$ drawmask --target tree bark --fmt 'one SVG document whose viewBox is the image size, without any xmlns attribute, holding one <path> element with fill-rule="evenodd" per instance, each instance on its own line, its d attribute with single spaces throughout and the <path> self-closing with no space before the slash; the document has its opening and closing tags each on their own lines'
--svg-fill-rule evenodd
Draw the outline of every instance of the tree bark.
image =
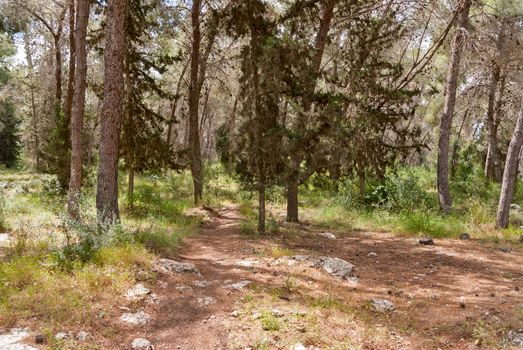
<svg viewBox="0 0 523 350">
<path fill-rule="evenodd" d="M 485 174 L 486 178 L 500 183 L 502 179 L 502 173 L 500 163 L 500 157 L 497 139 L 497 126 L 494 118 L 496 94 L 497 86 L 500 79 L 500 68 L 497 63 L 493 68 L 491 80 L 489 85 L 488 104 L 485 121 L 486 123 L 488 134 L 488 147 L 487 158 L 485 164 Z"/>
<path fill-rule="evenodd" d="M 508 150 L 504 171 L 501 190 L 499 200 L 496 222 L 496 227 L 501 228 L 507 228 L 509 223 L 509 215 L 510 207 L 514 192 L 514 183 L 515 183 L 521 148 L 523 144 L 523 96 L 522 94 L 521 108 L 514 132 L 511 139 Z"/>
<path fill-rule="evenodd" d="M 199 77 L 200 53 L 201 39 L 200 22 L 201 0 L 193 0 L 191 19 L 192 19 L 192 37 L 191 60 L 190 75 L 189 98 L 189 131 L 190 145 L 191 171 L 193 179 L 194 195 L 194 202 L 195 206 L 201 206 L 203 203 L 203 170 L 199 132 Z"/>
<path fill-rule="evenodd" d="M 462 6 L 459 10 L 460 12 L 457 30 L 453 40 L 446 85 L 446 93 L 443 113 L 441 118 L 439 142 L 438 147 L 437 182 L 440 210 L 444 213 L 449 213 L 452 207 L 452 201 L 449 184 L 449 144 L 453 115 L 455 107 L 461 54 L 466 34 L 466 28 L 468 21 L 469 12 L 471 5 L 471 0 L 464 0 Z"/>
<path fill-rule="evenodd" d="M 76 55 L 75 32 L 75 0 L 69 0 L 69 69 L 68 78 L 67 93 L 64 108 L 64 112 L 67 123 L 71 120 L 73 100 L 74 96 L 75 73 L 76 63 L 75 65 Z"/>
<path fill-rule="evenodd" d="M 81 189 L 83 174 L 83 133 L 85 102 L 86 79 L 87 69 L 87 58 L 86 39 L 90 5 L 90 0 L 77 0 L 78 7 L 74 39 L 76 67 L 76 71 L 74 85 L 74 96 L 71 113 L 71 168 L 68 197 L 68 213 L 71 218 L 76 220 L 80 220 L 80 204 Z"/>
<path fill-rule="evenodd" d="M 302 98 L 302 105 L 303 111 L 299 116 L 297 127 L 299 130 L 304 131 L 307 124 L 307 116 L 312 106 L 312 96 L 315 90 L 323 56 L 328 37 L 328 33 L 330 28 L 336 3 L 336 0 L 325 0 L 321 2 L 321 13 L 320 24 L 317 31 L 314 46 L 314 52 L 311 64 L 311 72 L 313 75 L 307 88 L 306 94 Z M 300 169 L 302 158 L 301 152 L 303 148 L 301 144 L 296 145 L 299 149 L 291 155 L 291 172 L 287 184 L 287 209 L 286 222 L 299 222 L 298 193 L 298 188 L 300 181 Z"/>
<path fill-rule="evenodd" d="M 119 221 L 118 192 L 118 174 L 119 140 L 124 98 L 124 88 L 123 65 L 125 53 L 124 24 L 126 0 L 109 0 L 108 5 L 106 35 L 106 45 L 104 57 L 105 64 L 104 71 L 104 95 L 101 116 L 101 131 L 99 149 L 99 163 L 96 205 L 99 224 L 109 224 Z"/>
<path fill-rule="evenodd" d="M 363 203 L 365 199 L 366 185 L 366 179 L 365 172 L 363 171 L 359 172 L 358 171 L 359 187 L 359 193 L 360 201 Z"/>
</svg>

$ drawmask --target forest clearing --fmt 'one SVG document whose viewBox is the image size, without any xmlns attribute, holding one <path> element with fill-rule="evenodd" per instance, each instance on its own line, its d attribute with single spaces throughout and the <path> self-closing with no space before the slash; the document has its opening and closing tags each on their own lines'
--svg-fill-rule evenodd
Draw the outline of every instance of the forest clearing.
<svg viewBox="0 0 523 350">
<path fill-rule="evenodd" d="M 523 350 L 523 92 L 523 1 L 513 0 L 0 0 L 0 350 L 134 349 L 297 350 L 397 350 L 492 349 Z"/>
</svg>

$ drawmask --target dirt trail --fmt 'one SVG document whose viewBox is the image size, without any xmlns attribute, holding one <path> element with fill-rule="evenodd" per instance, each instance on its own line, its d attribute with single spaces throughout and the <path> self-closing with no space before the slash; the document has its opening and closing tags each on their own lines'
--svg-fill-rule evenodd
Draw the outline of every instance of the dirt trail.
<svg viewBox="0 0 523 350">
<path fill-rule="evenodd" d="M 161 276 L 158 284 L 151 287 L 158 296 L 158 303 L 144 307 L 153 319 L 147 325 L 121 332 L 118 347 L 126 350 L 133 338 L 142 337 L 149 339 L 157 350 L 176 349 L 244 349 L 248 348 L 287 349 L 297 341 L 327 349 L 346 349 L 353 344 L 355 349 L 475 349 L 478 343 L 485 349 L 511 348 L 503 339 L 508 330 L 523 327 L 523 254 L 520 248 L 514 246 L 508 254 L 500 250 L 500 246 L 469 241 L 436 240 L 436 246 L 420 246 L 415 239 L 395 236 L 387 233 L 360 232 L 336 233 L 336 240 L 321 236 L 317 230 L 302 226 L 294 235 L 275 236 L 265 239 L 251 240 L 239 235 L 237 226 L 240 218 L 234 208 L 223 208 L 206 224 L 201 233 L 185 241 L 179 252 L 178 260 L 194 263 L 201 272 L 200 276 L 190 273 Z M 341 281 L 307 264 L 280 264 L 273 252 L 275 247 L 296 254 L 339 257 L 355 264 L 358 282 Z M 286 316 L 279 318 L 277 330 L 263 330 L 259 317 L 253 317 L 258 311 L 273 307 L 281 309 Z M 370 310 L 368 302 L 372 298 L 382 298 L 393 301 L 397 310 L 383 315 Z M 250 286 L 237 290 L 226 286 L 247 280 L 252 282 Z M 306 316 L 295 316 L 297 310 L 302 310 Z M 251 296 L 247 302 L 245 297 L 248 292 Z M 234 309 L 240 315 L 231 315 Z M 266 345 L 260 346 L 260 338 Z"/>
</svg>

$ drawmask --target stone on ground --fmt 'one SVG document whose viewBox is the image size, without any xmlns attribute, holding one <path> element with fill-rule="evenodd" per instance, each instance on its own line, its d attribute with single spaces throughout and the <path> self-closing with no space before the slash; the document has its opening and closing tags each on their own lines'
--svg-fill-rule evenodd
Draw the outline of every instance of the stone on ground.
<svg viewBox="0 0 523 350">
<path fill-rule="evenodd" d="M 321 236 L 329 239 L 336 239 L 336 235 L 330 232 L 322 232 L 318 234 Z"/>
<path fill-rule="evenodd" d="M 251 282 L 250 280 L 243 280 L 236 283 L 231 284 L 224 286 L 227 288 L 238 290 L 241 290 L 245 288 L 252 283 Z"/>
<path fill-rule="evenodd" d="M 467 233 L 462 233 L 459 238 L 462 240 L 470 240 L 470 235 Z"/>
<path fill-rule="evenodd" d="M 132 301 L 143 300 L 151 291 L 142 284 L 137 284 L 128 290 L 126 294 L 126 298 L 130 301 Z"/>
<path fill-rule="evenodd" d="M 55 334 L 54 338 L 57 340 L 61 341 L 69 338 L 70 336 L 71 335 L 67 332 L 59 332 Z"/>
<path fill-rule="evenodd" d="M 257 264 L 257 261 L 255 260 L 247 259 L 243 259 L 241 260 L 236 262 L 236 266 L 243 267 L 252 267 Z"/>
<path fill-rule="evenodd" d="M 367 256 L 367 257 L 371 258 L 373 257 L 377 257 L 378 255 L 377 253 L 373 252 L 369 252 Z"/>
<path fill-rule="evenodd" d="M 517 211 L 521 211 L 522 209 L 520 205 L 516 204 L 511 204 L 510 207 L 511 210 Z"/>
<path fill-rule="evenodd" d="M 513 345 L 522 347 L 523 350 L 523 328 L 522 328 L 514 331 L 510 331 L 507 336 L 508 341 Z"/>
<path fill-rule="evenodd" d="M 319 350 L 319 348 L 313 346 L 307 347 L 301 343 L 298 342 L 290 347 L 290 350 Z"/>
<path fill-rule="evenodd" d="M 34 347 L 24 344 L 17 343 L 29 337 L 30 333 L 28 328 L 12 328 L 8 333 L 4 334 L 0 334 L 0 349 L 5 350 L 39 350 Z"/>
<path fill-rule="evenodd" d="M 214 297 L 207 296 L 203 296 L 205 297 L 198 298 L 198 304 L 202 307 L 208 306 L 212 304 L 216 303 L 216 299 L 212 298 Z"/>
<path fill-rule="evenodd" d="M 139 311 L 135 313 L 125 313 L 120 316 L 120 320 L 123 322 L 128 323 L 128 324 L 137 326 L 139 325 L 143 325 L 150 321 L 151 317 L 143 311 Z"/>
<path fill-rule="evenodd" d="M 347 280 L 352 277 L 354 277 L 354 266 L 350 263 L 342 259 L 334 257 L 324 257 L 319 257 L 318 261 L 313 265 L 316 267 L 322 267 L 327 273 L 345 280 Z"/>
<path fill-rule="evenodd" d="M 149 340 L 142 338 L 138 338 L 134 339 L 131 345 L 132 349 L 139 350 L 152 350 L 155 348 L 154 347 Z"/>
<path fill-rule="evenodd" d="M 186 262 L 181 262 L 169 259 L 162 259 L 164 258 L 156 260 L 155 265 L 155 269 L 160 272 L 169 273 L 189 273 L 200 274 L 199 270 L 194 264 Z"/>
<path fill-rule="evenodd" d="M 89 332 L 81 331 L 79 332 L 78 332 L 76 336 L 76 340 L 82 342 L 87 340 L 90 336 Z"/>
<path fill-rule="evenodd" d="M 422 238 L 419 240 L 419 244 L 424 245 L 434 245 L 434 242 L 432 238 Z"/>
<path fill-rule="evenodd" d="M 374 310 L 380 312 L 391 312 L 395 310 L 395 306 L 394 305 L 391 301 L 384 299 L 372 299 L 371 301 L 371 305 Z"/>
</svg>

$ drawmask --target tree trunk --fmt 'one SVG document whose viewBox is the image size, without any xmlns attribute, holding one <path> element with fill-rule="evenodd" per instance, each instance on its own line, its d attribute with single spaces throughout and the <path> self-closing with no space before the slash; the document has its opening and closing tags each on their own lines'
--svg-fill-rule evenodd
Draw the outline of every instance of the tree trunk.
<svg viewBox="0 0 523 350">
<path fill-rule="evenodd" d="M 497 182 L 501 182 L 502 176 L 499 151 L 497 139 L 497 128 L 494 117 L 495 108 L 496 92 L 497 87 L 500 77 L 500 68 L 497 63 L 493 68 L 491 80 L 489 85 L 488 104 L 485 121 L 488 133 L 488 148 L 487 157 L 485 165 L 485 174 L 486 178 Z"/>
<path fill-rule="evenodd" d="M 502 182 L 502 186 L 499 199 L 496 223 L 496 227 L 501 228 L 507 228 L 509 223 L 509 215 L 510 207 L 514 192 L 514 185 L 516 178 L 518 164 L 521 148 L 523 144 L 523 96 L 522 94 L 521 108 L 517 123 L 509 145 Z"/>
<path fill-rule="evenodd" d="M 119 221 L 118 192 L 118 174 L 119 140 L 124 98 L 124 88 L 123 65 L 125 53 L 124 24 L 126 0 L 109 0 L 108 5 L 106 35 L 106 45 L 104 57 L 105 64 L 104 71 L 104 95 L 101 116 L 101 131 L 99 149 L 99 166 L 97 186 L 97 196 L 96 201 L 98 220 L 100 224 L 109 224 Z"/>
<path fill-rule="evenodd" d="M 201 149 L 199 133 L 199 98 L 200 92 L 198 91 L 199 75 L 200 53 L 201 36 L 200 27 L 200 22 L 201 0 L 194 0 L 192 8 L 192 45 L 190 75 L 189 98 L 189 127 L 191 170 L 193 179 L 194 195 L 194 202 L 195 206 L 201 206 L 203 203 L 203 170 L 201 154 Z"/>
<path fill-rule="evenodd" d="M 452 205 L 449 183 L 449 145 L 452 122 L 456 99 L 461 54 L 466 34 L 466 27 L 468 23 L 468 17 L 471 4 L 471 0 L 464 0 L 462 7 L 458 10 L 460 11 L 458 26 L 454 39 L 452 43 L 452 48 L 448 71 L 446 86 L 446 93 L 443 113 L 441 118 L 439 142 L 438 147 L 437 182 L 440 209 L 445 213 L 449 213 L 451 209 Z"/>
<path fill-rule="evenodd" d="M 79 205 L 80 199 L 83 174 L 83 132 L 87 65 L 87 60 L 86 39 L 89 16 L 90 0 L 78 0 L 78 7 L 75 34 L 75 49 L 76 71 L 74 85 L 74 100 L 71 113 L 71 168 L 68 198 L 68 212 L 70 217 L 76 220 L 80 220 L 80 209 Z"/>
<path fill-rule="evenodd" d="M 176 90 L 174 98 L 172 102 L 171 111 L 171 116 L 168 124 L 167 143 L 167 144 L 171 145 L 172 132 L 173 126 L 176 120 L 175 115 L 179 99 L 180 99 L 180 94 L 182 83 L 184 80 L 185 74 L 188 67 L 189 60 L 184 66 L 181 73 L 177 83 Z"/>
<path fill-rule="evenodd" d="M 310 80 L 309 85 L 306 92 L 302 98 L 302 104 L 303 112 L 299 114 L 297 128 L 304 132 L 307 124 L 307 116 L 312 106 L 312 96 L 316 88 L 317 78 L 320 72 L 321 64 L 328 37 L 328 33 L 330 28 L 336 3 L 336 0 L 327 0 L 321 3 L 321 13 L 320 24 L 315 38 L 314 51 L 311 64 L 313 76 Z M 287 222 L 299 222 L 298 201 L 298 187 L 300 180 L 300 169 L 302 158 L 303 145 L 297 144 L 298 149 L 290 155 L 295 159 L 291 159 L 291 174 L 287 182 L 287 213 L 286 218 Z"/>
<path fill-rule="evenodd" d="M 286 221 L 290 222 L 299 223 L 299 214 L 298 195 L 298 191 L 299 183 L 296 181 L 292 182 L 289 182 L 287 186 L 287 210 Z"/>
<path fill-rule="evenodd" d="M 259 185 L 259 199 L 258 220 L 258 230 L 259 234 L 265 234 L 266 210 L 265 205 L 266 201 L 265 196 L 265 191 L 266 187 L 264 182 L 262 180 Z"/>
<path fill-rule="evenodd" d="M 450 175 L 452 179 L 453 177 L 454 179 L 458 161 L 458 154 L 460 147 L 460 143 L 461 135 L 469 113 L 469 109 L 466 109 L 463 116 L 461 125 L 460 126 L 452 151 L 452 156 L 450 164 Z"/>
<path fill-rule="evenodd" d="M 67 124 L 71 120 L 72 108 L 74 95 L 75 73 L 76 63 L 75 65 L 76 55 L 75 32 L 75 0 L 69 0 L 69 70 L 68 77 L 67 94 L 65 102 L 64 112 Z"/>
<path fill-rule="evenodd" d="M 359 187 L 359 193 L 360 201 L 363 203 L 365 199 L 366 185 L 366 179 L 365 172 L 363 171 L 359 172 L 358 171 Z"/>
</svg>

